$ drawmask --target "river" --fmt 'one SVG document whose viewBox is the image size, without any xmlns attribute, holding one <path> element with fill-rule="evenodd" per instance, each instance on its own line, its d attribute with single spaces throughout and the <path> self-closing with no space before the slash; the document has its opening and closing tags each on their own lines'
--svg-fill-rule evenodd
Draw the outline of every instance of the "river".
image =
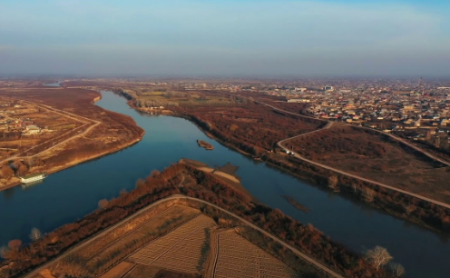
<svg viewBox="0 0 450 278">
<path fill-rule="evenodd" d="M 161 170 L 183 157 L 201 161 L 213 166 L 223 165 L 228 162 L 239 166 L 238 174 L 244 186 L 260 201 L 274 208 L 278 208 L 287 214 L 304 223 L 310 223 L 331 237 L 358 252 L 379 245 L 387 248 L 396 261 L 404 266 L 408 277 L 446 278 L 450 277 L 450 244 L 448 236 L 428 230 L 417 225 L 401 220 L 368 206 L 362 202 L 352 200 L 307 183 L 260 162 L 255 161 L 214 141 L 203 134 L 195 125 L 184 119 L 167 116 L 152 116 L 140 113 L 130 108 L 124 99 L 110 92 L 102 92 L 103 98 L 96 104 L 103 108 L 131 116 L 146 132 L 144 138 L 137 144 L 118 152 L 51 175 L 44 182 L 27 188 L 17 187 L 0 192 L 0 247 L 12 239 L 19 238 L 27 242 L 31 228 L 36 227 L 43 232 L 48 232 L 66 223 L 72 222 L 95 210 L 99 199 L 117 197 L 122 189 L 132 190 L 138 178 L 144 178 L 154 169 Z M 308 214 L 296 209 L 285 200 L 281 195 L 289 195 L 311 210 Z M 196 139 L 202 139 L 214 145 L 214 151 L 207 151 L 197 146 Z"/>
</svg>

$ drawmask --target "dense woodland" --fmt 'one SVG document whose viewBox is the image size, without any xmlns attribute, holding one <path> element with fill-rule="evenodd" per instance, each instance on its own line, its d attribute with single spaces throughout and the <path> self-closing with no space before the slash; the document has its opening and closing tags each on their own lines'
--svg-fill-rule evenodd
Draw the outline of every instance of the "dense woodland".
<svg viewBox="0 0 450 278">
<path fill-rule="evenodd" d="M 174 194 L 183 194 L 210 202 L 230 211 L 252 222 L 275 235 L 306 253 L 332 267 L 349 277 L 373 278 L 378 277 L 391 277 L 382 270 L 377 270 L 359 255 L 350 251 L 343 246 L 333 241 L 311 225 L 306 226 L 283 214 L 280 210 L 271 208 L 251 201 L 251 197 L 235 189 L 216 179 L 211 175 L 182 164 L 177 164 L 169 167 L 161 173 L 155 172 L 144 180 L 139 180 L 135 190 L 128 193 L 123 193 L 117 198 L 109 201 L 100 203 L 101 208 L 75 223 L 65 225 L 26 246 L 21 247 L 20 241 L 12 241 L 8 249 L 3 249 L 2 254 L 5 259 L 0 265 L 0 277 L 16 277 L 56 256 L 73 245 L 116 223 L 140 209 L 158 200 Z M 189 182 L 180 187 L 182 176 L 188 177 Z"/>
</svg>

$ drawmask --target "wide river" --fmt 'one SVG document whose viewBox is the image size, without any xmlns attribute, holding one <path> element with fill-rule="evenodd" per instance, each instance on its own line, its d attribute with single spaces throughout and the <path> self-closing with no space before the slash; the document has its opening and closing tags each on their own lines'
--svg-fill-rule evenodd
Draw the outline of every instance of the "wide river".
<svg viewBox="0 0 450 278">
<path fill-rule="evenodd" d="M 154 169 L 161 170 L 183 157 L 201 161 L 213 166 L 223 165 L 228 162 L 240 167 L 237 173 L 241 178 L 243 185 L 260 201 L 274 208 L 278 208 L 287 214 L 304 223 L 311 223 L 331 237 L 358 252 L 379 245 L 387 248 L 396 261 L 404 266 L 408 277 L 441 278 L 450 278 L 450 246 L 449 237 L 396 218 L 368 206 L 361 202 L 352 200 L 309 184 L 260 162 L 256 162 L 243 155 L 224 146 L 205 136 L 195 125 L 184 119 L 166 116 L 153 116 L 139 113 L 129 108 L 124 99 L 109 92 L 103 92 L 103 99 L 96 104 L 103 108 L 131 116 L 146 132 L 144 138 L 137 144 L 121 151 L 77 166 L 49 176 L 44 182 L 27 188 L 17 187 L 0 192 L 0 247 L 12 239 L 19 238 L 26 242 L 31 229 L 36 226 L 43 232 L 49 232 L 62 225 L 79 219 L 96 209 L 99 199 L 117 197 L 121 189 L 132 190 L 138 178 L 144 178 Z M 308 214 L 294 208 L 281 197 L 288 194 L 311 210 Z M 201 139 L 212 143 L 216 148 L 212 151 L 207 151 L 197 146 L 196 139 Z"/>
</svg>

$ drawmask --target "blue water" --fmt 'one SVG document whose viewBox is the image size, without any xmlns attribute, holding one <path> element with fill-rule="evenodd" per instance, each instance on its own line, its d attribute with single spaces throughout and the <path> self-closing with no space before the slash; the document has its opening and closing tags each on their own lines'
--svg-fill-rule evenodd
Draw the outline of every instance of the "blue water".
<svg viewBox="0 0 450 278">
<path fill-rule="evenodd" d="M 122 189 L 132 190 L 138 178 L 144 178 L 154 169 L 161 170 L 183 157 L 201 161 L 212 166 L 222 165 L 229 162 L 240 167 L 237 172 L 244 186 L 260 201 L 274 208 L 278 208 L 287 214 L 304 223 L 311 223 L 328 235 L 358 252 L 379 245 L 387 248 L 397 262 L 404 266 L 408 277 L 450 278 L 450 244 L 447 236 L 420 227 L 371 208 L 361 202 L 348 199 L 338 194 L 329 192 L 267 166 L 262 162 L 256 162 L 241 154 L 225 147 L 204 135 L 196 126 L 184 119 L 165 116 L 153 116 L 139 113 L 129 108 L 124 99 L 109 92 L 104 92 L 102 100 L 96 104 L 109 110 L 132 116 L 140 127 L 146 130 L 144 138 L 137 144 L 121 151 L 49 176 L 44 182 L 25 189 L 18 187 L 0 192 L 0 246 L 17 237 L 26 241 L 32 227 L 36 227 L 44 232 L 48 232 L 63 224 L 77 220 L 97 208 L 99 199 L 117 197 Z M 294 208 L 281 197 L 288 194 L 312 211 L 306 214 Z M 197 146 L 196 139 L 201 139 L 213 144 L 215 149 L 211 152 Z"/>
</svg>

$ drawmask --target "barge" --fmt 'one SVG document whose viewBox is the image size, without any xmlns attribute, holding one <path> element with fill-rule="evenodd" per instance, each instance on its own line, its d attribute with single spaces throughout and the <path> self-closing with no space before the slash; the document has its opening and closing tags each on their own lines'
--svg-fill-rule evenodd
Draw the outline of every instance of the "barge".
<svg viewBox="0 0 450 278">
<path fill-rule="evenodd" d="M 44 173 L 34 173 L 36 174 L 31 174 L 26 176 L 20 177 L 21 183 L 26 184 L 32 183 L 43 180 L 45 177 L 46 179 L 46 174 Z"/>
</svg>

